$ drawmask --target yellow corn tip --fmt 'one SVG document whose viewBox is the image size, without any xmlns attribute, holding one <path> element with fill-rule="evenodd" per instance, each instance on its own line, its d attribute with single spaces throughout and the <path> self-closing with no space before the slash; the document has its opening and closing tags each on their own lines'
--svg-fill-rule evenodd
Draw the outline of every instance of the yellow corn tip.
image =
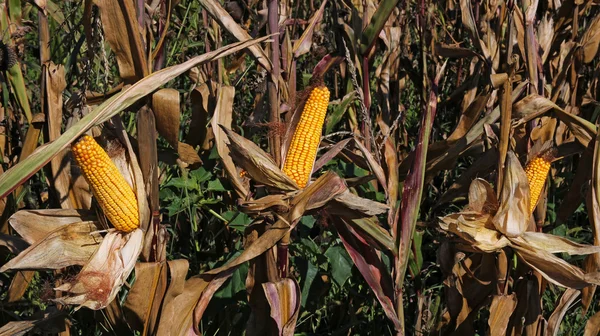
<svg viewBox="0 0 600 336">
<path fill-rule="evenodd" d="M 330 95 L 328 88 L 324 86 L 320 86 L 313 89 L 306 103 L 291 142 L 282 171 L 291 178 L 300 188 L 304 188 L 307 184 L 310 178 L 321 136 L 322 128 L 324 122 Z"/>
<path fill-rule="evenodd" d="M 525 170 L 528 180 L 530 192 L 530 213 L 533 213 L 536 207 L 543 188 L 545 184 L 547 175 L 549 171 L 553 157 L 552 152 L 547 152 L 549 153 L 537 157 L 531 160 L 527 165 Z"/>
<path fill-rule="evenodd" d="M 75 160 L 81 169 L 84 177 L 91 187 L 94 194 L 101 208 L 108 219 L 118 231 L 130 232 L 139 227 L 138 205 L 135 193 L 112 161 L 104 150 L 91 136 L 85 135 L 72 145 L 72 150 Z"/>
</svg>

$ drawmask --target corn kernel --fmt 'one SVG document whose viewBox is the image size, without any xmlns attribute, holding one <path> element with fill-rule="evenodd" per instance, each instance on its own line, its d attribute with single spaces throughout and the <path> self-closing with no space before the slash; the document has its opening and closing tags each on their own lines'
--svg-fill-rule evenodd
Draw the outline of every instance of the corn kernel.
<svg viewBox="0 0 600 336">
<path fill-rule="evenodd" d="M 83 176 L 90 185 L 95 196 L 102 210 L 108 219 L 117 230 L 125 232 L 131 232 L 140 226 L 138 210 L 138 205 L 135 193 L 104 150 L 91 136 L 84 135 L 72 144 L 72 152 L 76 162 L 80 166 Z"/>
<path fill-rule="evenodd" d="M 322 127 L 324 122 L 330 95 L 328 88 L 324 86 L 320 86 L 313 89 L 306 103 L 291 142 L 282 171 L 297 183 L 300 188 L 304 188 L 309 182 L 321 137 Z"/>
<path fill-rule="evenodd" d="M 532 159 L 527 165 L 525 169 L 529 184 L 530 194 L 530 213 L 533 213 L 539 200 L 541 193 L 546 182 L 547 175 L 550 169 L 552 160 L 554 159 L 555 152 L 554 148 Z"/>
</svg>

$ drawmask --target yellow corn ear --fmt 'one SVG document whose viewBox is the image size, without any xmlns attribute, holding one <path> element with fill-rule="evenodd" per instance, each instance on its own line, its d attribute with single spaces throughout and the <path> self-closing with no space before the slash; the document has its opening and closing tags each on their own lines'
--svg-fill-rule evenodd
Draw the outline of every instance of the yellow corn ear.
<svg viewBox="0 0 600 336">
<path fill-rule="evenodd" d="M 314 88 L 305 104 L 303 111 L 295 131 L 289 148 L 283 168 L 283 172 L 291 178 L 300 188 L 304 188 L 310 179 L 320 140 L 330 95 L 328 88 L 324 86 L 320 86 Z"/>
<path fill-rule="evenodd" d="M 547 175 L 550 169 L 551 163 L 555 155 L 555 150 L 552 149 L 530 160 L 525 169 L 528 180 L 530 192 L 530 213 L 533 213 L 536 207 L 546 181 Z"/>
<path fill-rule="evenodd" d="M 90 136 L 84 135 L 72 144 L 72 152 L 75 160 L 81 169 L 83 176 L 91 187 L 94 195 L 105 215 L 115 228 L 120 231 L 126 232 L 130 232 L 138 228 L 140 224 L 138 210 L 138 205 L 135 193 L 103 148 Z"/>
</svg>

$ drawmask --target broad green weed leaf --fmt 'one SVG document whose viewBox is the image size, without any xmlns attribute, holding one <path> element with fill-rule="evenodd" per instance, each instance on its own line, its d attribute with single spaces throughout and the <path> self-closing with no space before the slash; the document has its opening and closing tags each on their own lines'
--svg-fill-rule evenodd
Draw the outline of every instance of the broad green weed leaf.
<svg viewBox="0 0 600 336">
<path fill-rule="evenodd" d="M 334 281 L 342 288 L 346 281 L 351 277 L 353 264 L 352 260 L 343 246 L 340 245 L 336 245 L 329 248 L 324 254 L 328 257 L 331 265 L 331 274 Z"/>
</svg>

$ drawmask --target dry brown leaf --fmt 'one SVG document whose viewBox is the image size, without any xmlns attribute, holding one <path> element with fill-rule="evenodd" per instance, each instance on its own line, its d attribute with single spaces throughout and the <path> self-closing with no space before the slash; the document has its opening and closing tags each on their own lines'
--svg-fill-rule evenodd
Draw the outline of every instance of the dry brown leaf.
<svg viewBox="0 0 600 336">
<path fill-rule="evenodd" d="M 285 195 L 268 195 L 256 200 L 243 201 L 240 205 L 244 213 L 248 214 L 257 215 L 266 211 L 274 211 L 278 213 L 286 213 L 289 209 L 289 203 Z"/>
<path fill-rule="evenodd" d="M 159 90 L 152 95 L 152 111 L 154 112 L 156 123 L 156 128 L 161 136 L 162 135 L 173 148 L 178 149 L 180 125 L 180 94 L 176 89 L 170 88 L 165 88 Z"/>
<path fill-rule="evenodd" d="M 290 279 L 284 279 L 276 283 L 270 282 L 262 284 L 265 295 L 271 308 L 270 314 L 272 318 L 276 323 L 278 330 L 280 336 L 293 336 L 300 308 L 301 296 L 300 289 L 297 281 Z"/>
<path fill-rule="evenodd" d="M 223 9 L 219 2 L 212 0 L 200 0 L 201 5 L 205 8 L 215 21 L 219 23 L 222 27 L 233 35 L 238 41 L 243 42 L 248 41 L 252 39 L 245 29 L 239 26 L 227 11 Z M 256 58 L 260 65 L 268 71 L 272 71 L 272 63 L 262 48 L 258 45 L 253 45 L 248 48 L 252 55 Z"/>
<path fill-rule="evenodd" d="M 321 3 L 320 8 L 315 12 L 309 21 L 308 25 L 300 38 L 296 40 L 293 47 L 293 51 L 294 57 L 298 58 L 300 56 L 309 52 L 312 45 L 312 39 L 315 27 L 315 26 L 319 24 L 322 18 L 327 0 L 326 0 Z"/>
<path fill-rule="evenodd" d="M 490 316 L 488 321 L 490 336 L 502 336 L 506 335 L 506 332 L 510 318 L 517 304 L 517 298 L 515 293 L 508 295 L 497 295 L 493 297 L 490 309 Z"/>
<path fill-rule="evenodd" d="M 530 201 L 529 192 L 529 186 L 527 176 L 516 156 L 513 152 L 508 152 L 505 173 L 500 202 L 500 206 L 497 213 L 494 217 L 493 222 L 497 230 L 508 237 L 518 237 L 527 229 L 529 216 L 529 205 Z"/>
<path fill-rule="evenodd" d="M 48 233 L 68 224 L 94 220 L 96 216 L 94 212 L 87 210 L 39 209 L 41 210 L 22 210 L 17 212 L 9 218 L 9 223 L 22 238 L 30 244 L 32 244 L 44 238 Z"/>
<path fill-rule="evenodd" d="M 584 273 L 581 269 L 566 262 L 550 253 L 540 250 L 534 250 L 526 246 L 521 246 L 514 243 L 512 246 L 524 262 L 537 271 L 548 281 L 560 286 L 576 289 L 580 289 L 592 284 L 600 284 L 600 275 L 597 273 Z"/>
<path fill-rule="evenodd" d="M 585 255 L 600 252 L 600 246 L 587 245 L 576 243 L 566 238 L 549 234 L 538 232 L 525 232 L 519 237 L 510 240 L 516 242 L 523 246 L 530 246 L 537 249 L 541 249 L 551 253 L 567 253 L 571 255 Z"/>
<path fill-rule="evenodd" d="M 161 318 L 158 329 L 157 335 L 171 336 L 189 335 L 194 333 L 192 327 L 192 314 L 202 293 L 209 283 L 202 278 L 194 277 L 184 282 L 183 286 L 178 286 L 178 291 L 181 290 L 180 293 L 173 292 L 171 298 L 167 295 L 161 311 Z"/>
<path fill-rule="evenodd" d="M 201 322 L 202 317 L 210 301 L 218 289 L 224 284 L 226 280 L 230 278 L 238 267 L 234 267 L 218 274 L 213 278 L 207 275 L 206 280 L 212 278 L 207 287 L 203 291 L 194 310 L 193 323 L 193 329 L 198 336 L 202 334 L 198 327 Z"/>
<path fill-rule="evenodd" d="M 369 149 L 368 149 L 356 138 L 354 143 L 355 143 L 360 150 L 367 162 L 371 171 L 373 172 L 381 186 L 383 187 L 387 198 L 389 197 L 386 180 L 386 176 L 384 170 L 371 153 Z"/>
<path fill-rule="evenodd" d="M 222 86 L 219 90 L 217 103 L 211 123 L 215 138 L 215 145 L 223 163 L 226 172 L 239 197 L 244 199 L 248 196 L 249 191 L 242 181 L 235 166 L 232 154 L 230 152 L 230 148 L 227 144 L 227 135 L 225 129 L 231 130 L 233 114 L 233 103 L 235 92 L 235 88 L 231 86 Z"/>
<path fill-rule="evenodd" d="M 66 295 L 53 300 L 62 304 L 77 305 L 76 309 L 87 307 L 93 310 L 98 310 L 107 306 L 115 297 L 133 269 L 142 250 L 144 233 L 139 228 L 127 234 L 116 231 L 111 231 L 106 235 L 97 251 L 82 269 L 74 281 L 65 283 L 54 289 L 66 293 Z"/>
<path fill-rule="evenodd" d="M 314 164 L 312 174 L 318 170 L 327 164 L 331 160 L 339 154 L 350 142 L 354 140 L 353 138 L 348 138 L 337 143 L 332 147 L 325 153 L 318 158 Z"/>
<path fill-rule="evenodd" d="M 594 297 L 597 287 L 595 284 L 590 286 L 586 287 L 581 290 L 582 294 L 582 315 L 586 315 Z M 592 254 L 585 257 L 583 270 L 587 273 L 600 272 L 600 267 L 597 265 L 600 265 L 599 258 L 599 254 Z"/>
<path fill-rule="evenodd" d="M 230 151 L 230 156 L 235 164 L 245 170 L 251 178 L 257 182 L 285 191 L 293 191 L 298 190 L 297 185 L 286 174 L 281 171 L 272 159 L 253 142 L 233 132 L 225 127 L 220 125 L 230 142 L 228 146 Z"/>
<path fill-rule="evenodd" d="M 53 231 L 49 232 L 44 238 L 35 242 L 28 248 L 0 268 L 0 272 L 4 272 L 8 270 L 25 269 L 58 269 L 73 265 L 84 265 L 96 251 L 99 245 L 103 240 L 100 234 L 94 232 L 98 230 L 96 222 L 80 222 L 61 226 Z"/>
<path fill-rule="evenodd" d="M 188 133 L 186 137 L 186 143 L 195 146 L 202 145 L 206 136 L 207 130 L 207 122 L 210 108 L 213 102 L 209 87 L 206 83 L 202 83 L 193 90 L 190 95 L 192 111 L 192 114 Z M 228 126 L 230 126 L 223 122 L 221 124 Z"/>
<path fill-rule="evenodd" d="M 146 56 L 141 38 L 142 34 L 136 16 L 136 11 L 132 2 L 123 0 L 93 0 L 99 9 L 105 38 L 116 56 L 120 77 L 127 83 L 131 83 L 148 75 L 148 70 Z"/>
<path fill-rule="evenodd" d="M 467 212 L 463 212 L 449 215 L 442 218 L 439 224 L 443 230 L 453 233 L 472 244 L 472 247 L 483 252 L 493 252 L 503 248 L 509 245 L 510 241 L 493 227 L 492 216 L 487 214 L 481 214 L 477 212 Z"/>
<path fill-rule="evenodd" d="M 46 107 L 45 112 L 47 116 L 48 126 L 48 137 L 51 142 L 60 136 L 63 117 L 63 101 L 62 97 L 63 91 L 66 87 L 64 68 L 62 65 L 56 65 L 51 62 L 44 67 L 45 71 L 45 93 Z M 67 156 L 69 150 L 63 150 L 54 157 L 51 161 L 51 166 L 53 183 L 52 184 L 59 198 L 60 205 L 64 209 L 70 209 L 75 207 L 70 201 L 69 195 L 71 182 L 70 175 L 70 162 Z"/>
<path fill-rule="evenodd" d="M 488 103 L 490 96 L 490 92 L 485 92 L 476 97 L 463 112 L 460 117 L 458 124 L 455 129 L 452 133 L 447 139 L 448 142 L 454 142 L 462 138 L 472 127 L 478 120 L 481 114 L 484 110 L 485 105 Z"/>
<path fill-rule="evenodd" d="M 542 64 L 545 64 L 548 56 L 550 52 L 552 42 L 554 35 L 554 21 L 551 15 L 547 12 L 540 21 L 537 30 L 538 43 L 543 52 L 541 59 Z"/>
<path fill-rule="evenodd" d="M 188 165 L 189 169 L 196 169 L 201 166 L 203 162 L 199 156 L 197 151 L 191 145 L 182 142 L 178 142 L 178 146 L 177 150 L 179 155 L 179 158 Z"/>
<path fill-rule="evenodd" d="M 21 300 L 26 291 L 36 272 L 34 271 L 18 271 L 13 278 L 9 287 L 7 295 L 7 302 L 15 302 Z"/>
<path fill-rule="evenodd" d="M 470 210 L 482 213 L 493 214 L 497 212 L 498 208 L 498 200 L 495 192 L 492 187 L 487 181 L 478 178 L 478 179 L 473 180 L 469 188 L 469 192 L 468 196 L 469 202 L 469 208 Z"/>
<path fill-rule="evenodd" d="M 567 311 L 572 305 L 575 300 L 579 297 L 580 291 L 573 289 L 567 289 L 563 294 L 559 302 L 556 306 L 552 314 L 548 320 L 547 328 L 544 335 L 551 336 L 557 336 L 561 330 L 560 325 Z"/>
<path fill-rule="evenodd" d="M 135 266 L 135 281 L 128 294 L 125 302 L 123 306 L 123 311 L 130 326 L 134 329 L 151 335 L 155 334 L 155 329 L 158 324 L 158 313 L 164 296 L 167 289 L 167 268 L 165 263 L 153 262 L 144 263 L 138 262 Z"/>
<path fill-rule="evenodd" d="M 590 317 L 586 323 L 584 332 L 583 336 L 597 336 L 600 332 L 600 310 Z"/>
<path fill-rule="evenodd" d="M 586 30 L 583 35 L 581 41 L 583 57 L 583 61 L 586 63 L 589 63 L 596 58 L 595 57 L 598 52 L 598 50 L 600 43 L 600 14 L 597 14 L 591 22 Z"/>
<path fill-rule="evenodd" d="M 348 218 L 359 218 L 375 216 L 382 214 L 389 210 L 389 206 L 385 204 L 370 200 L 353 194 L 348 189 L 334 198 L 335 205 L 332 204 L 333 212 L 347 215 Z"/>
</svg>

